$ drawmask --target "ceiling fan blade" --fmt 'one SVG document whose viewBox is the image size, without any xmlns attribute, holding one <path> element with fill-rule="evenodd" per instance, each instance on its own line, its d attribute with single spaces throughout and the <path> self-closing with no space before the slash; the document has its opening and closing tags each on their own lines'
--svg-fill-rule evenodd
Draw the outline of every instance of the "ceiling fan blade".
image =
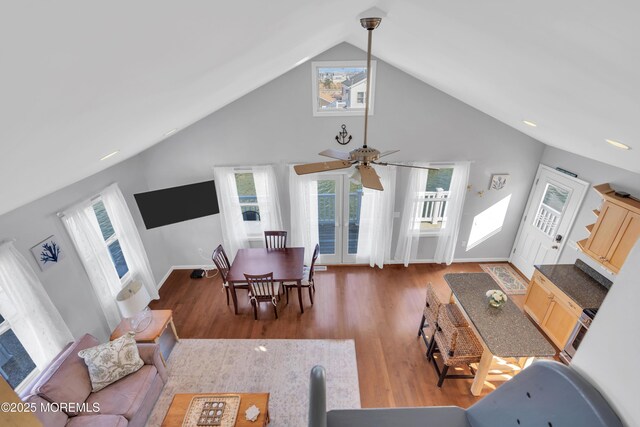
<svg viewBox="0 0 640 427">
<path fill-rule="evenodd" d="M 396 153 L 400 151 L 401 150 L 389 150 L 391 151 L 386 151 L 382 153 L 377 157 L 380 158 Z"/>
<path fill-rule="evenodd" d="M 362 186 L 368 188 L 381 191 L 383 190 L 383 187 L 378 176 L 375 171 L 371 166 L 365 165 L 358 166 L 361 177 Z"/>
<path fill-rule="evenodd" d="M 332 149 L 328 149 L 319 153 L 319 155 L 341 160 L 350 160 L 350 154 L 346 152 L 344 152 L 337 150 Z"/>
<path fill-rule="evenodd" d="M 302 175 L 307 174 L 347 168 L 351 167 L 352 163 L 348 161 L 342 160 L 338 160 L 336 161 L 322 162 L 305 164 L 301 165 L 295 165 L 294 169 L 298 175 Z"/>
<path fill-rule="evenodd" d="M 377 165 L 388 166 L 388 165 L 401 167 L 412 168 L 422 169 L 431 170 L 439 170 L 439 168 L 426 167 L 413 165 L 402 164 L 383 162 L 372 162 Z"/>
</svg>

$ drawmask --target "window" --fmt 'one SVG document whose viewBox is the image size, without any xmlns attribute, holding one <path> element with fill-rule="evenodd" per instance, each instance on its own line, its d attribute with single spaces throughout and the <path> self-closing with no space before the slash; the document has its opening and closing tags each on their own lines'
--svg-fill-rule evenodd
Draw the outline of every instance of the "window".
<svg viewBox="0 0 640 427">
<path fill-rule="evenodd" d="M 260 221 L 260 212 L 253 173 L 249 172 L 245 172 L 241 173 L 236 173 L 235 176 L 237 190 L 242 213 L 244 221 Z"/>
<path fill-rule="evenodd" d="M 127 280 L 129 269 L 125 258 L 116 232 L 112 224 L 103 202 L 101 200 L 91 205 L 96 216 L 101 233 L 119 277 L 123 283 Z"/>
<path fill-rule="evenodd" d="M 442 227 L 442 223 L 446 216 L 448 200 L 450 196 L 450 188 L 453 172 L 453 168 L 441 168 L 437 170 L 429 170 L 425 191 L 423 194 L 422 206 L 420 208 L 421 234 L 433 234 L 439 232 Z"/>
<path fill-rule="evenodd" d="M 312 70 L 313 110 L 315 116 L 336 115 L 364 115 L 367 79 L 366 61 L 335 61 L 333 62 L 312 62 Z M 369 101 L 369 114 L 373 114 L 375 73 L 376 67 L 375 61 L 371 62 L 371 95 Z"/>
<path fill-rule="evenodd" d="M 560 187 L 550 183 L 547 183 L 542 200 L 540 203 L 537 213 L 533 221 L 533 225 L 541 231 L 550 237 L 555 236 L 558 227 L 566 204 L 569 198 L 569 190 Z"/>
<path fill-rule="evenodd" d="M 0 314 L 0 374 L 9 385 L 14 389 L 19 389 L 21 384 L 30 379 L 36 367 L 35 364 L 12 330 L 8 322 Z"/>
</svg>

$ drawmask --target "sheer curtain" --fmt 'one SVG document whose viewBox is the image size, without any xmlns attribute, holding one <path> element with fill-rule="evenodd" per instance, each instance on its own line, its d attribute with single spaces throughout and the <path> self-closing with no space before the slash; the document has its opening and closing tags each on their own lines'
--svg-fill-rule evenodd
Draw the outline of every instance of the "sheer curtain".
<svg viewBox="0 0 640 427">
<path fill-rule="evenodd" d="M 284 230 L 283 225 L 281 212 L 279 195 L 277 187 L 277 180 L 273 166 L 269 165 L 265 166 L 255 166 L 251 167 L 253 174 L 256 191 L 257 200 L 260 213 L 260 222 L 262 230 Z"/>
<path fill-rule="evenodd" d="M 407 267 L 411 259 L 417 259 L 417 251 L 420 237 L 421 227 L 421 209 L 423 204 L 422 195 L 426 188 L 428 176 L 428 169 L 410 169 L 404 204 L 395 255 L 395 259 L 403 262 Z M 415 164 L 421 166 L 429 166 L 425 164 Z"/>
<path fill-rule="evenodd" d="M 453 172 L 450 187 L 450 195 L 447 202 L 446 215 L 442 222 L 442 226 L 438 238 L 434 259 L 435 263 L 444 263 L 448 265 L 452 263 L 454 258 L 455 249 L 458 237 L 463 208 L 466 194 L 469 175 L 470 162 L 456 162 L 453 166 Z"/>
<path fill-rule="evenodd" d="M 249 244 L 238 195 L 235 175 L 236 171 L 234 167 L 216 167 L 214 170 L 214 176 L 220 210 L 221 225 L 225 250 L 232 263 L 238 250 L 242 248 L 247 248 Z"/>
<path fill-rule="evenodd" d="M 120 244 L 131 275 L 136 279 L 141 282 L 147 291 L 151 299 L 159 299 L 157 288 L 146 252 L 134 221 L 124 198 L 117 184 L 112 184 L 100 193 L 103 202 L 112 224 L 117 233 Z"/>
<path fill-rule="evenodd" d="M 317 174 L 297 175 L 292 165 L 290 167 L 289 178 L 289 182 L 291 213 L 291 246 L 301 247 L 305 247 L 305 264 L 310 265 L 315 245 L 319 243 L 318 214 Z"/>
<path fill-rule="evenodd" d="M 90 201 L 86 201 L 65 211 L 62 218 L 63 223 L 68 232 L 90 280 L 92 286 L 101 306 L 109 327 L 114 330 L 122 319 L 117 306 L 115 297 L 122 288 L 122 284 L 118 275 L 99 229 L 99 225 Z"/>
<path fill-rule="evenodd" d="M 395 196 L 396 166 L 382 166 L 375 169 L 380 178 L 384 191 L 380 191 L 364 188 L 360 213 L 360 224 L 359 228 L 357 252 L 356 258 L 357 262 L 366 262 L 372 267 L 377 266 L 382 269 L 385 261 L 389 256 L 393 226 L 393 220 Z"/>
<path fill-rule="evenodd" d="M 11 242 L 0 244 L 0 289 L 4 295 L 0 300 L 0 311 L 7 321 L 15 334 L 38 368 L 42 370 L 59 352 L 67 343 L 73 340 L 71 333 L 40 282 L 34 271 L 23 256 L 18 251 Z"/>
</svg>

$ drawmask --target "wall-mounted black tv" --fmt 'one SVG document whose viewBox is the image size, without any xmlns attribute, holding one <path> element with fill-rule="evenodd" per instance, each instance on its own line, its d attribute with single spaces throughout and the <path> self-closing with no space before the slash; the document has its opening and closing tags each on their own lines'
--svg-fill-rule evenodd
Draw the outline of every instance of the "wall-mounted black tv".
<svg viewBox="0 0 640 427">
<path fill-rule="evenodd" d="M 215 182 L 209 181 L 180 186 L 142 193 L 134 194 L 137 203 L 146 227 L 150 229 L 219 213 Z"/>
</svg>

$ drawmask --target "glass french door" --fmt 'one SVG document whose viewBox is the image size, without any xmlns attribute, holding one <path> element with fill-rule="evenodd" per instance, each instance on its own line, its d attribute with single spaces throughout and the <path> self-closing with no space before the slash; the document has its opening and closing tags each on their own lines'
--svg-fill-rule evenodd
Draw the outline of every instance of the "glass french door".
<svg viewBox="0 0 640 427">
<path fill-rule="evenodd" d="M 320 251 L 319 262 L 325 264 L 355 263 L 357 250 L 362 192 L 361 184 L 352 182 L 347 174 L 338 174 L 334 175 L 324 175 L 317 181 L 318 199 L 318 224 Z"/>
</svg>

